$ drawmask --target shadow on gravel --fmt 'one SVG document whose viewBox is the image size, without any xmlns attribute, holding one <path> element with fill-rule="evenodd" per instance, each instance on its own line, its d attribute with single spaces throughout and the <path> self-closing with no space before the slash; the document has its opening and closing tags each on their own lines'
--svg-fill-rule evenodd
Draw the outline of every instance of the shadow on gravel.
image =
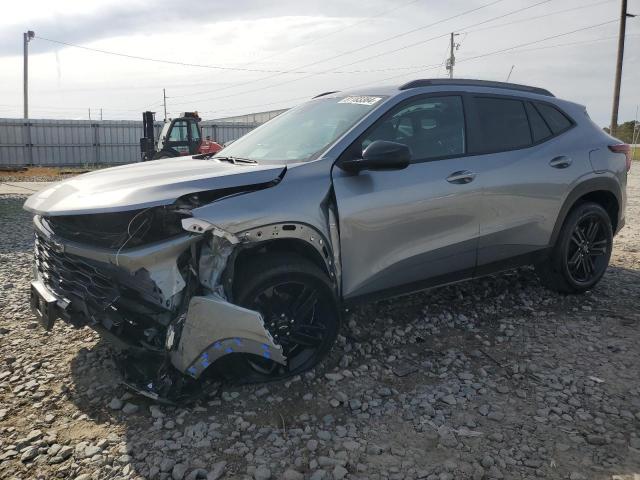
<svg viewBox="0 0 640 480">
<path fill-rule="evenodd" d="M 266 394 L 263 386 L 223 387 L 221 395 L 184 407 L 157 406 L 152 400 L 129 393 L 120 383 L 120 377 L 113 358 L 117 351 L 101 340 L 90 349 L 82 349 L 72 360 L 68 398 L 87 416 L 86 420 L 108 432 L 115 427 L 122 432 L 120 442 L 124 444 L 114 462 L 130 465 L 134 472 L 146 478 L 163 478 L 182 468 L 194 473 L 191 479 L 202 478 L 219 461 L 226 461 L 227 478 L 237 478 L 232 473 L 244 473 L 254 450 L 260 450 L 261 442 L 271 444 L 286 438 L 287 429 L 323 428 L 332 429 L 332 425 L 357 421 L 348 408 L 330 408 L 328 402 L 336 390 L 323 383 L 302 381 L 267 385 Z M 452 348 L 481 365 L 492 365 L 497 378 L 505 376 L 503 366 L 519 355 L 518 331 L 515 337 L 493 342 L 501 334 L 500 324 L 506 316 L 515 317 L 524 338 L 536 329 L 527 325 L 548 321 L 533 314 L 540 305 L 560 320 L 569 315 L 592 315 L 596 313 L 621 318 L 636 308 L 635 295 L 620 301 L 620 286 L 633 282 L 637 285 L 640 271 L 612 266 L 596 289 L 582 296 L 559 295 L 542 288 L 533 268 L 525 268 L 395 299 L 364 305 L 350 313 L 341 332 L 347 340 L 334 349 L 337 356 L 360 349 L 374 356 L 377 363 L 385 366 L 389 359 L 408 359 L 421 365 L 438 364 Z M 402 393 L 430 387 L 438 388 L 448 380 L 438 372 L 419 371 L 408 376 L 387 377 L 384 383 L 374 378 L 357 377 L 353 387 L 362 390 L 389 387 Z M 429 332 L 416 332 L 416 324 L 427 317 L 443 319 L 443 327 Z M 81 431 L 78 438 L 89 447 L 100 440 L 99 434 L 91 433 L 83 437 Z M 353 368 L 367 363 L 367 358 L 352 352 Z M 245 427 L 250 424 L 254 442 L 245 440 Z M 321 379 L 325 370 L 321 365 L 316 375 Z M 298 453 L 292 447 L 288 454 L 292 457 Z M 332 367 L 338 362 L 330 361 L 328 366 Z M 583 308 L 586 301 L 592 306 Z"/>
</svg>

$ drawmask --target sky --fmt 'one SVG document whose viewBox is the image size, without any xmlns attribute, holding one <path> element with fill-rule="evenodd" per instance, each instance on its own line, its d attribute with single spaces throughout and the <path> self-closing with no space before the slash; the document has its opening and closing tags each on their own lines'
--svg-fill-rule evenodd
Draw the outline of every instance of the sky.
<svg viewBox="0 0 640 480">
<path fill-rule="evenodd" d="M 157 118 L 163 118 L 162 89 L 166 88 L 168 116 L 178 116 L 180 112 L 198 110 L 204 120 L 293 106 L 321 92 L 377 85 L 401 84 L 412 79 L 442 77 L 447 74 L 443 64 L 448 53 L 450 32 L 457 32 L 454 77 L 509 81 L 548 88 L 557 96 L 586 105 L 592 119 L 602 126 L 609 124 L 615 67 L 620 0 L 333 0 L 233 0 L 152 0 L 33 0 L 17 3 L 4 0 L 0 28 L 0 117 L 22 117 L 23 31 L 34 30 L 36 37 L 29 44 L 29 101 L 31 118 L 88 119 L 90 109 L 92 118 L 117 119 L 140 119 L 144 110 L 157 111 Z M 640 101 L 640 0 L 629 0 L 629 12 L 639 16 L 628 20 L 619 121 L 634 120 Z"/>
</svg>

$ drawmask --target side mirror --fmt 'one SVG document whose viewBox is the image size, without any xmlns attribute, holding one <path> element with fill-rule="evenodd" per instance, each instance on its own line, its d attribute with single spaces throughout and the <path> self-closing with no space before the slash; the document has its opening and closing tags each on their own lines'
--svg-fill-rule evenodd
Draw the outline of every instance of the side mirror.
<svg viewBox="0 0 640 480">
<path fill-rule="evenodd" d="M 344 170 L 351 173 L 357 173 L 363 170 L 398 170 L 406 168 L 410 164 L 411 156 L 411 152 L 408 146 L 400 143 L 382 140 L 376 140 L 366 147 L 362 154 L 362 159 L 343 160 L 338 166 Z"/>
</svg>

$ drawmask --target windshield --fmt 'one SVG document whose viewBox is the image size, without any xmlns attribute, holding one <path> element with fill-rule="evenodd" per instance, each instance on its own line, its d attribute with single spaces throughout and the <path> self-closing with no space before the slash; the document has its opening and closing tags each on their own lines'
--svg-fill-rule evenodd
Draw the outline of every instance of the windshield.
<svg viewBox="0 0 640 480">
<path fill-rule="evenodd" d="M 218 156 L 223 157 L 235 157 L 263 162 L 277 162 L 294 163 L 314 159 L 337 139 L 380 103 L 382 96 L 347 96 L 343 97 L 321 98 L 307 102 L 284 113 L 226 147 Z"/>
</svg>

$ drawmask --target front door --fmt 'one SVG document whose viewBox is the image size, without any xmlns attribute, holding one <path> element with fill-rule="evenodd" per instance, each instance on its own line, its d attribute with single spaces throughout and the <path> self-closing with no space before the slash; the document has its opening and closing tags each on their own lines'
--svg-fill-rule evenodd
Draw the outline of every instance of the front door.
<svg viewBox="0 0 640 480">
<path fill-rule="evenodd" d="M 482 193 L 475 180 L 472 157 L 467 157 L 465 122 L 462 96 L 441 94 L 415 97 L 396 106 L 373 125 L 344 155 L 358 155 L 373 140 L 386 140 L 404 143 L 412 150 L 412 162 L 406 169 L 397 171 L 363 171 L 358 174 L 350 174 L 335 166 L 332 175 L 338 210 L 340 228 L 343 295 L 346 299 L 378 293 L 394 294 L 472 276 L 476 261 L 479 226 L 478 218 Z"/>
</svg>

